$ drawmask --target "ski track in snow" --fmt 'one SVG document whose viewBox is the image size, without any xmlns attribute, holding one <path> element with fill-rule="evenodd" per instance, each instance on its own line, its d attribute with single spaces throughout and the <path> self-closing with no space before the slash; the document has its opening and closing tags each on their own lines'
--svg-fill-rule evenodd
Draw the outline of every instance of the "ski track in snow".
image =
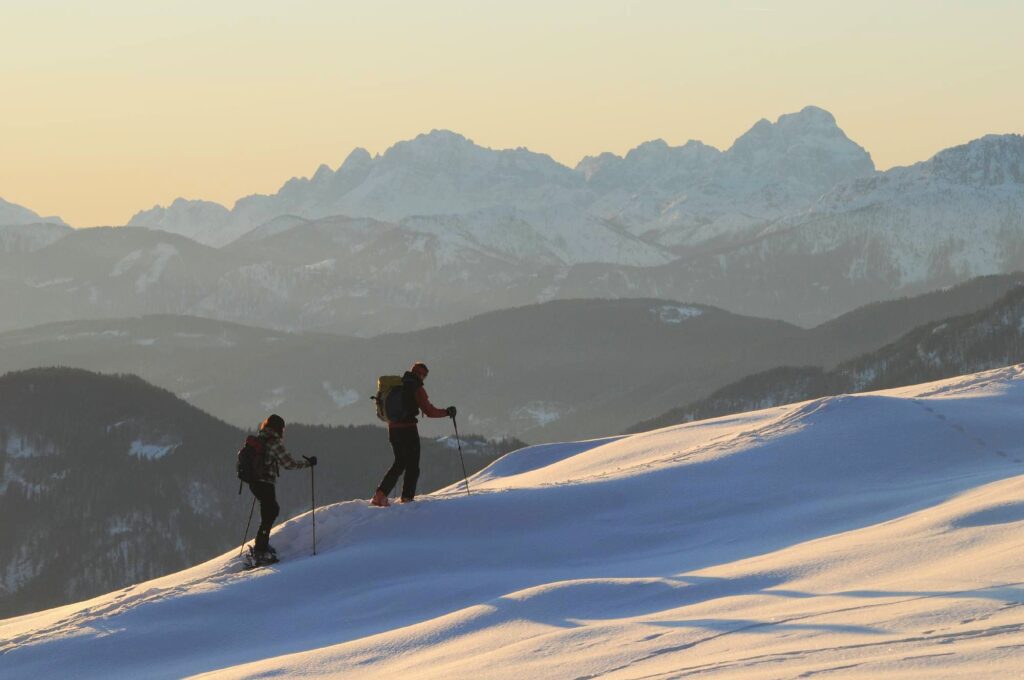
<svg viewBox="0 0 1024 680">
<path fill-rule="evenodd" d="M 48 676 L 72 667 L 80 677 L 259 677 L 576 678 L 852 678 L 1013 677 L 1024 662 L 1024 592 L 1017 535 L 1024 524 L 1020 404 L 1024 401 L 1024 369 L 1015 367 L 919 386 L 822 399 L 624 437 L 530 447 L 505 457 L 470 479 L 472 495 L 466 498 L 461 482 L 406 506 L 378 509 L 358 500 L 317 508 L 318 557 L 309 556 L 310 514 L 277 526 L 272 538 L 284 561 L 252 572 L 238 572 L 238 548 L 195 568 L 73 605 L 0 622 L 0 676 Z"/>
</svg>

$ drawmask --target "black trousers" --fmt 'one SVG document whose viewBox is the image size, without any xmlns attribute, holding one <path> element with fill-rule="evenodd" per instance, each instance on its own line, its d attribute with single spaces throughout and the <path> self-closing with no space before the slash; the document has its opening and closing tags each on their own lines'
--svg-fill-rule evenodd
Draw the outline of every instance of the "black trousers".
<svg viewBox="0 0 1024 680">
<path fill-rule="evenodd" d="M 260 512 L 261 522 L 256 535 L 254 550 L 258 552 L 265 552 L 269 544 L 269 534 L 274 522 L 279 515 L 280 507 L 276 500 L 276 490 L 274 484 L 267 482 L 252 482 L 248 486 L 260 504 Z"/>
<path fill-rule="evenodd" d="M 417 427 L 389 428 L 389 441 L 392 447 L 395 460 L 381 481 L 378 488 L 386 494 L 390 494 L 400 476 L 404 473 L 404 479 L 402 493 L 402 499 L 411 499 L 415 497 L 417 483 L 420 473 L 419 463 L 420 459 L 420 441 Z"/>
</svg>

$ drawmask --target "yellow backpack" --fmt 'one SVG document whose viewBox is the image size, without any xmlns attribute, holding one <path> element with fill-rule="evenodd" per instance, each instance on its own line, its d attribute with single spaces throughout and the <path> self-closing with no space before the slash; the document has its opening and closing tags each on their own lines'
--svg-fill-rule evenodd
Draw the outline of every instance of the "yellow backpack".
<svg viewBox="0 0 1024 680">
<path fill-rule="evenodd" d="M 402 390 L 403 384 L 401 376 L 393 375 L 385 375 L 378 378 L 376 395 L 370 398 L 375 402 L 377 418 L 385 422 L 396 422 L 405 419 L 402 401 Z"/>
</svg>

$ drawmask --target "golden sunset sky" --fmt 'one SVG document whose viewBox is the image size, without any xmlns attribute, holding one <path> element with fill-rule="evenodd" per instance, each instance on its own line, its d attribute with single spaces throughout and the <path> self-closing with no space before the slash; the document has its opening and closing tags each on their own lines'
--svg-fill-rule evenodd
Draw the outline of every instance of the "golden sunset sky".
<svg viewBox="0 0 1024 680">
<path fill-rule="evenodd" d="M 1024 132 L 1024 3 L 1016 1 L 857 1 L 517 0 L 513 2 L 345 0 L 1 0 L 0 13 L 0 197 L 80 226 L 125 223 L 134 212 L 184 196 L 231 204 L 245 194 L 274 192 L 289 176 L 309 176 L 321 162 L 334 168 L 358 145 L 378 154 L 397 141 L 437 128 L 454 129 L 486 147 L 527 147 L 573 166 L 582 156 L 607 151 L 621 153 L 653 137 L 680 145 L 692 137 L 724 149 L 755 122 L 814 104 L 830 110 L 848 135 L 867 149 L 881 169 L 925 159 L 937 151 L 988 133 Z"/>
</svg>

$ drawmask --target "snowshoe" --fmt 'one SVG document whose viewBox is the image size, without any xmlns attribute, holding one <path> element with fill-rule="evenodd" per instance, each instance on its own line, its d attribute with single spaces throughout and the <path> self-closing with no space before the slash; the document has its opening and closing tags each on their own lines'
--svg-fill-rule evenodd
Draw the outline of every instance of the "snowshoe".
<svg viewBox="0 0 1024 680">
<path fill-rule="evenodd" d="M 262 552 L 258 552 L 251 546 L 243 561 L 243 569 L 248 570 L 268 565 L 273 564 L 279 561 L 275 553 L 270 551 Z"/>
</svg>

